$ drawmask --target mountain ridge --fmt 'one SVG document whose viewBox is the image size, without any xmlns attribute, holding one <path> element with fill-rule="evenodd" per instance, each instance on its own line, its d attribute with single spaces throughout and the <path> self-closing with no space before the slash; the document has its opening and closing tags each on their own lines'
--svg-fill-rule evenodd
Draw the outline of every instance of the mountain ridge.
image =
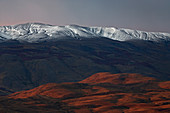
<svg viewBox="0 0 170 113">
<path fill-rule="evenodd" d="M 78 39 L 89 38 L 98 37 L 96 38 L 104 37 L 109 38 L 115 40 L 121 41 L 134 40 L 134 39 L 141 40 L 160 41 L 170 41 L 170 35 L 169 33 L 153 32 L 148 32 L 136 30 L 127 29 L 111 27 L 87 27 L 76 25 L 57 26 L 53 25 L 46 24 L 40 23 L 24 23 L 26 24 L 21 24 L 9 26 L 0 26 L 0 40 L 2 41 L 11 40 L 16 40 L 30 42 L 37 42 L 55 39 L 57 40 L 67 39 Z"/>
</svg>

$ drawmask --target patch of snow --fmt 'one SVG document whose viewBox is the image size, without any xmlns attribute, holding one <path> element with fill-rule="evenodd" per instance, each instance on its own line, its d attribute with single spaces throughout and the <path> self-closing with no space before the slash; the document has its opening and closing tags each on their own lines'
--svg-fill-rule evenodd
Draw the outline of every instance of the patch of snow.
<svg viewBox="0 0 170 113">
<path fill-rule="evenodd" d="M 13 39 L 21 41 L 36 42 L 44 40 L 57 39 L 63 39 L 64 37 L 68 37 L 74 39 L 86 38 L 103 37 L 109 38 L 115 40 L 121 41 L 125 41 L 135 39 L 144 40 L 159 41 L 161 40 L 170 41 L 170 34 L 168 33 L 153 32 L 149 32 L 134 30 L 120 28 L 108 27 L 85 27 L 76 25 L 58 26 L 54 26 L 46 24 L 36 23 L 25 23 L 27 24 L 22 24 L 10 26 L 0 26 L 0 40 L 6 40 Z"/>
</svg>

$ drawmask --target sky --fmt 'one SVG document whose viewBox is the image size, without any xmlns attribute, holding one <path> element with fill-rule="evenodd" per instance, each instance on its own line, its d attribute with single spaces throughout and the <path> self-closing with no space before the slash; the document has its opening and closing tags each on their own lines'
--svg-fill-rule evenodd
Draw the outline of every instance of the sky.
<svg viewBox="0 0 170 113">
<path fill-rule="evenodd" d="M 8 25 L 12 25 L 30 22 L 37 22 L 50 24 L 55 25 L 65 25 L 74 24 L 88 26 L 97 26 L 110 27 L 125 28 L 141 30 L 145 31 L 162 32 L 170 32 L 170 0 L 0 0 L 0 26 Z"/>
</svg>

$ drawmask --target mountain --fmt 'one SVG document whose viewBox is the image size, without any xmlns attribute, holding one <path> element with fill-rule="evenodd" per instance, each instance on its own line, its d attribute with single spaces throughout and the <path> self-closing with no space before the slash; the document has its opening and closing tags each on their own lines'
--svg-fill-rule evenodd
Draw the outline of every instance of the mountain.
<svg viewBox="0 0 170 113">
<path fill-rule="evenodd" d="M 169 69 L 170 63 L 170 48 L 169 33 L 151 33 L 133 30 L 114 28 L 90 27 L 84 27 L 75 25 L 63 26 L 54 26 L 46 24 L 34 23 L 26 23 L 28 24 L 23 24 L 11 26 L 4 26 L 0 27 L 1 40 L 0 47 L 0 87 L 5 88 L 0 95 L 8 94 L 12 92 L 29 89 L 48 83 L 76 82 L 84 79 L 95 73 L 103 72 L 118 73 L 136 73 L 146 75 L 150 77 L 154 77 L 161 80 L 170 80 L 170 73 Z"/>
<path fill-rule="evenodd" d="M 73 39 L 92 38 L 96 38 L 104 37 L 109 38 L 115 40 L 121 41 L 125 41 L 135 39 L 145 40 L 156 41 L 163 41 L 161 40 L 169 41 L 170 39 L 170 34 L 168 33 L 151 32 L 147 32 L 135 30 L 126 29 L 110 27 L 86 27 L 75 25 L 59 26 L 55 26 L 46 24 L 38 23 L 25 23 L 27 24 L 22 24 L 10 26 L 1 26 L 0 29 L 0 40 L 2 41 L 11 40 L 9 39 L 29 42 L 36 42 L 54 40 Z"/>
<path fill-rule="evenodd" d="M 33 113 L 40 112 L 47 113 L 52 112 L 63 113 L 67 112 L 68 113 L 81 113 L 79 112 L 86 113 L 121 113 L 169 113 L 170 109 L 170 88 L 166 86 L 170 86 L 170 81 L 161 81 L 156 79 L 156 78 L 144 76 L 145 75 L 127 73 L 113 74 L 107 72 L 105 73 L 98 73 L 93 75 L 86 79 L 79 82 L 66 83 L 62 83 L 58 84 L 54 83 L 45 84 L 30 90 L 17 92 L 7 96 L 0 97 L 0 112 L 11 113 L 11 112 L 16 113 L 24 112 L 25 113 L 29 112 Z"/>
</svg>

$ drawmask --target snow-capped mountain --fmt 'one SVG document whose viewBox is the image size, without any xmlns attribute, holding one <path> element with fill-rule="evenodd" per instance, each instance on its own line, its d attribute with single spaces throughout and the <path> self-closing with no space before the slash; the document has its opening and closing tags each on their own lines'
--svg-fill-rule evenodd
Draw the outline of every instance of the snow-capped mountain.
<svg viewBox="0 0 170 113">
<path fill-rule="evenodd" d="M 36 23 L 25 23 L 27 24 L 22 24 L 10 26 L 0 26 L 0 40 L 3 41 L 13 39 L 21 41 L 33 42 L 37 42 L 46 40 L 55 39 L 67 39 L 65 38 L 72 39 L 91 38 L 97 37 L 96 38 L 104 37 L 109 38 L 115 40 L 121 41 L 125 41 L 133 39 L 137 39 L 155 41 L 159 41 L 161 40 L 170 41 L 170 34 L 168 33 L 153 32 L 149 32 L 134 30 L 120 28 L 108 27 L 86 27 L 75 25 L 59 26 L 55 26 L 46 24 Z"/>
</svg>

